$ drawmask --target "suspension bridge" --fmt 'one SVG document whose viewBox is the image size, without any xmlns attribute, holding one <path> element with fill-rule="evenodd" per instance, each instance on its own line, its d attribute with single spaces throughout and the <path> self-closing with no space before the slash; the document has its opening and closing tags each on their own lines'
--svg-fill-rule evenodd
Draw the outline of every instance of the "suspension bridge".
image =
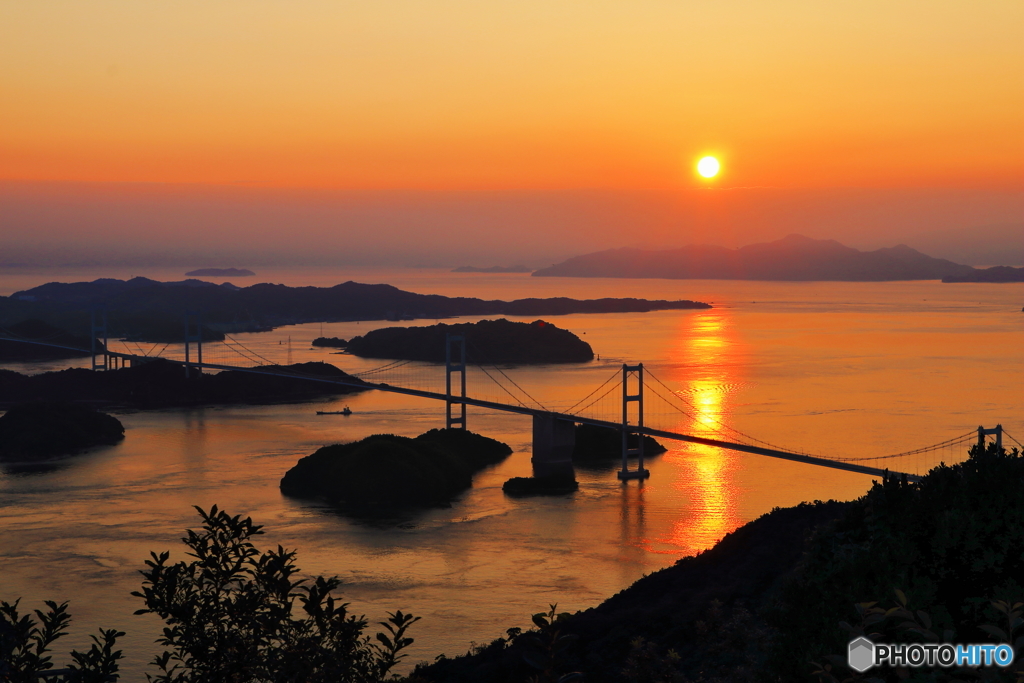
<svg viewBox="0 0 1024 683">
<path fill-rule="evenodd" d="M 141 342 L 115 341 L 124 351 L 113 350 L 106 332 L 105 317 L 93 316 L 91 349 L 62 346 L 42 340 L 21 339 L 0 328 L 0 339 L 76 351 L 90 356 L 93 371 L 107 371 L 161 359 L 181 364 L 187 377 L 208 370 L 226 370 L 282 376 L 361 389 L 371 389 L 445 402 L 445 425 L 450 428 L 467 428 L 467 406 L 528 416 L 533 420 L 533 463 L 537 477 L 571 470 L 576 424 L 616 429 L 621 435 L 622 464 L 617 476 L 623 480 L 647 478 L 643 435 L 881 477 L 894 475 L 915 482 L 941 460 L 950 463 L 962 458 L 968 445 L 984 444 L 990 436 L 1000 448 L 1004 435 L 1019 445 L 1000 425 L 989 429 L 982 427 L 935 444 L 892 454 L 863 457 L 843 457 L 814 454 L 777 446 L 734 429 L 687 397 L 686 392 L 673 389 L 641 363 L 616 365 L 611 374 L 588 395 L 572 404 L 546 405 L 536 399 L 496 364 L 467 364 L 467 338 L 450 334 L 446 342 L 443 384 L 438 365 L 411 361 L 395 361 L 341 378 L 311 374 L 286 366 L 292 364 L 290 338 L 285 366 L 267 359 L 268 349 L 257 350 L 227 334 L 222 342 L 207 343 L 205 360 L 200 315 L 192 312 L 186 315 L 184 345 L 154 344 L 147 350 Z M 498 396 L 468 395 L 467 389 L 470 370 L 501 391 Z M 899 471 L 885 465 L 890 462 L 906 468 L 913 458 L 913 471 Z M 686 432 L 679 428 L 680 419 L 689 422 Z"/>
</svg>

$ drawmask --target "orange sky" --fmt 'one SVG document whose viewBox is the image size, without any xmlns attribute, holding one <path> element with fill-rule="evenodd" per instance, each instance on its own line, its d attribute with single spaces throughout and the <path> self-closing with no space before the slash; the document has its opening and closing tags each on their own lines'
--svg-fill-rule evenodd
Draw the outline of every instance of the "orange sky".
<svg viewBox="0 0 1024 683">
<path fill-rule="evenodd" d="M 932 0 L 831 3 L 815 1 L 549 0 L 198 1 L 148 2 L 93 0 L 89 2 L 0 0 L 0 180 L 237 183 L 310 188 L 462 190 L 466 189 L 687 188 L 699 185 L 691 166 L 698 156 L 716 152 L 724 163 L 718 187 L 952 187 L 1003 190 L 1021 186 L 1024 169 L 1024 4 L 1016 0 L 963 2 Z"/>
</svg>

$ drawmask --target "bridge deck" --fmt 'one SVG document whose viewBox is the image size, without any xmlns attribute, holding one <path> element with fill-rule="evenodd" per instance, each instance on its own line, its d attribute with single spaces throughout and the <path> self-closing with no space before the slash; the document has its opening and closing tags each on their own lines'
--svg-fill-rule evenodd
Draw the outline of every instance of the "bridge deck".
<svg viewBox="0 0 1024 683">
<path fill-rule="evenodd" d="M 631 430 L 639 433 L 661 438 L 705 445 L 730 450 L 881 477 L 888 473 L 892 475 L 905 476 L 910 481 L 920 480 L 919 475 L 890 472 L 888 470 L 818 457 L 674 432 L 643 427 Z M 258 368 L 249 368 L 217 364 L 192 362 L 191 366 L 278 376 L 285 375 L 312 381 L 365 389 L 373 389 L 435 400 L 448 401 L 450 397 L 441 393 L 394 386 L 384 383 L 371 383 L 360 380 L 348 381 L 295 373 L 271 372 Z M 544 416 L 560 420 L 621 430 L 621 423 L 572 415 L 478 399 L 452 396 L 450 400 L 454 403 L 529 416 Z M 149 361 L 152 357 L 108 351 L 107 355 L 134 361 Z M 184 360 L 162 359 L 184 365 Z M 88 353 L 89 351 L 67 347 L 58 347 Z M 50 344 L 42 344 L 48 346 L 58 346 Z"/>
<path fill-rule="evenodd" d="M 905 474 L 884 469 L 755 446 L 643 427 L 631 430 L 639 433 L 666 439 L 700 444 L 714 447 L 776 458 L 880 477 L 888 475 L 901 476 Z M 530 416 L 543 416 L 578 423 L 621 430 L 621 423 L 578 416 L 472 398 L 451 396 L 453 403 Z M 444 401 L 450 400 L 446 394 L 389 385 L 385 383 L 351 382 L 334 379 L 295 374 L 297 378 L 353 387 L 372 389 Z M 288 374 L 279 372 L 271 373 L 254 368 L 250 369 L 204 363 L 203 367 L 225 370 L 245 371 L 260 374 Z M 920 475 L 905 473 L 907 481 L 919 481 Z"/>
</svg>

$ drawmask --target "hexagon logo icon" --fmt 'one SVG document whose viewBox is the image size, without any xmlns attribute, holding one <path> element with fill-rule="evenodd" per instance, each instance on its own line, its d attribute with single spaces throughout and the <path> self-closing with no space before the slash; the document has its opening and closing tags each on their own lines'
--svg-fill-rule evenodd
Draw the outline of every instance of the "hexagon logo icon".
<svg viewBox="0 0 1024 683">
<path fill-rule="evenodd" d="M 860 637 L 850 642 L 848 648 L 848 664 L 850 668 L 859 673 L 862 673 L 872 667 L 874 662 L 874 645 L 871 641 L 864 637 Z"/>
</svg>

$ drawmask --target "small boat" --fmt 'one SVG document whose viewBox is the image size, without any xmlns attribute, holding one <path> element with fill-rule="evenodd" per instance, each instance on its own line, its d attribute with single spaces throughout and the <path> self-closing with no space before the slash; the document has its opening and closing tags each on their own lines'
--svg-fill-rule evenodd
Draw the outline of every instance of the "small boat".
<svg viewBox="0 0 1024 683">
<path fill-rule="evenodd" d="M 353 413 L 347 405 L 343 410 L 339 411 L 317 411 L 316 414 L 319 415 L 343 415 L 347 416 Z"/>
</svg>

